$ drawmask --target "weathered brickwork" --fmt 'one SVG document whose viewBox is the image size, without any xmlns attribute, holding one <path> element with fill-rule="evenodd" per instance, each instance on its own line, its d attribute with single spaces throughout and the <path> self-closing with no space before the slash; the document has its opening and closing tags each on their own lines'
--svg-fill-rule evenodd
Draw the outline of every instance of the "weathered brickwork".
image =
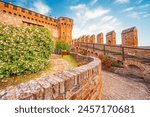
<svg viewBox="0 0 150 117">
<path fill-rule="evenodd" d="M 108 32 L 106 35 L 106 44 L 109 45 L 116 45 L 116 35 L 115 31 L 110 31 L 112 32 Z"/>
<path fill-rule="evenodd" d="M 123 63 L 123 66 L 121 66 L 125 68 L 119 68 L 114 72 L 116 73 L 130 75 L 132 75 L 143 78 L 145 81 L 149 81 L 150 83 L 150 49 L 146 49 L 126 47 L 117 46 L 107 45 L 102 45 L 90 43 L 81 43 L 83 44 L 79 44 L 79 45 L 75 51 L 76 52 L 83 52 L 90 56 L 98 57 L 104 54 L 113 58 Z M 123 54 L 124 52 L 124 56 Z"/>
<path fill-rule="evenodd" d="M 122 71 L 127 73 L 128 74 L 136 75 L 136 76 L 144 78 L 145 81 L 150 81 L 150 50 L 149 48 L 139 47 L 138 46 L 138 36 L 136 27 L 133 27 L 122 31 L 122 45 L 116 45 L 115 32 L 113 31 L 106 34 L 106 44 L 103 43 L 103 38 L 99 38 L 102 37 L 102 33 L 101 33 L 96 36 L 97 37 L 97 41 L 95 44 L 91 41 L 88 43 L 80 43 L 78 38 L 77 40 L 76 38 L 76 46 L 71 46 L 73 47 L 75 52 L 79 52 L 85 53 L 89 56 L 99 57 L 99 55 L 106 55 L 111 57 L 123 63 L 124 67 Z M 74 40 L 73 41 L 74 43 Z"/>
<path fill-rule="evenodd" d="M 136 27 L 133 27 L 126 29 L 122 31 L 121 35 L 122 41 L 122 46 L 138 47 L 138 34 L 137 29 Z M 81 36 L 85 38 L 83 40 L 85 41 L 81 41 L 81 37 L 76 39 L 76 42 L 80 42 L 91 43 L 104 44 L 104 36 L 102 32 L 100 33 L 96 36 L 94 34 L 90 36 L 90 35 L 85 36 Z M 115 31 L 111 31 L 110 33 L 109 31 L 106 35 L 106 45 L 117 45 L 116 42 L 116 33 Z M 71 42 L 74 43 L 74 40 Z"/>
<path fill-rule="evenodd" d="M 87 35 L 86 38 L 86 42 L 89 43 L 90 43 L 90 35 Z"/>
<path fill-rule="evenodd" d="M 81 62 L 82 61 L 86 62 L 87 64 L 81 66 L 71 70 L 60 72 L 62 73 L 57 73 L 51 76 L 47 75 L 28 82 L 27 83 L 23 83 L 15 87 L 11 87 L 7 88 L 1 92 L 0 93 L 0 99 L 3 100 L 97 100 L 101 99 L 102 93 L 102 84 L 101 67 L 101 63 L 99 59 L 91 57 L 87 57 L 82 55 L 71 53 L 73 57 L 77 60 Z"/>
<path fill-rule="evenodd" d="M 91 35 L 90 39 L 90 43 L 95 43 L 95 35 L 93 35 L 95 34 Z"/>
<path fill-rule="evenodd" d="M 125 46 L 130 46 L 134 47 L 138 46 L 138 38 L 137 31 L 136 27 L 133 27 L 129 28 L 125 30 L 123 30 L 121 35 L 122 37 L 122 45 Z"/>
<path fill-rule="evenodd" d="M 7 2 L 0 1 L 0 21 L 1 23 L 5 23 L 17 26 L 22 26 L 24 27 L 36 25 L 36 26 L 40 26 L 48 28 L 51 32 L 52 34 L 55 38 L 64 40 L 69 43 L 72 41 L 72 36 L 73 20 L 69 18 L 65 17 L 59 17 L 58 19 L 49 17 L 38 13 L 21 7 L 14 5 L 10 3 L 5 3 Z"/>
<path fill-rule="evenodd" d="M 97 36 L 97 43 L 102 44 L 104 44 L 104 40 L 103 33 L 99 33 Z"/>
</svg>

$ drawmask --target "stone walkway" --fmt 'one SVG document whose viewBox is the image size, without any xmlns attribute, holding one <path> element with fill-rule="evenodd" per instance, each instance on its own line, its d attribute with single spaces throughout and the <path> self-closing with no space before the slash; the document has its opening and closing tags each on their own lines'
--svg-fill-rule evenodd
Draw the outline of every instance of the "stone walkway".
<svg viewBox="0 0 150 117">
<path fill-rule="evenodd" d="M 105 100 L 137 100 L 137 99 L 141 100 L 146 99 L 150 99 L 150 83 L 145 83 L 143 79 L 135 78 L 129 78 L 118 75 L 110 72 L 104 71 L 102 71 L 102 73 L 103 81 L 102 79 L 103 85 L 103 95 L 102 99 Z M 53 54 L 51 58 L 51 62 L 53 66 L 53 70 L 48 74 L 52 74 L 67 70 L 72 68 L 68 62 L 61 58 L 61 56 Z"/>
<path fill-rule="evenodd" d="M 102 82 L 103 80 L 103 95 L 102 99 L 105 100 L 143 100 L 147 99 L 150 100 L 150 83 L 147 83 L 143 81 L 145 80 L 138 78 L 132 78 L 120 76 L 116 74 L 109 72 L 103 71 L 102 74 L 103 78 Z"/>
<path fill-rule="evenodd" d="M 66 61 L 63 59 L 62 58 L 60 55 L 53 54 L 50 60 L 51 60 L 51 61 L 53 68 L 51 72 L 49 73 L 52 74 L 60 72 L 71 69 L 72 68 L 70 64 Z"/>
<path fill-rule="evenodd" d="M 102 99 L 105 100 L 137 100 L 137 99 L 141 100 L 146 99 L 150 99 L 150 83 L 145 83 L 143 79 L 135 78 L 124 77 L 110 72 L 104 71 L 102 73 L 103 81 L 102 79 L 103 85 L 103 95 Z M 53 65 L 53 71 L 49 73 L 51 74 L 59 72 L 66 70 L 71 69 L 71 67 L 69 63 L 63 59 L 62 60 L 61 56 L 56 55 L 52 55 L 51 60 L 51 61 Z"/>
</svg>

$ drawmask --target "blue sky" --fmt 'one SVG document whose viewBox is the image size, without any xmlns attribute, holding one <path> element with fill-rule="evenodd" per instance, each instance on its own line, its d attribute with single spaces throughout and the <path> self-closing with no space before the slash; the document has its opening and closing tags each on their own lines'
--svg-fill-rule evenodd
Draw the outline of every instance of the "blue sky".
<svg viewBox="0 0 150 117">
<path fill-rule="evenodd" d="M 12 0 L 14 4 L 16 4 L 41 13 L 49 16 L 58 18 L 58 17 L 62 16 L 66 16 L 74 19 L 73 38 L 76 38 L 85 34 L 97 34 L 103 31 L 104 35 L 108 32 L 112 30 L 115 30 L 117 34 L 117 43 L 120 44 L 121 42 L 121 31 L 124 29 L 134 26 L 136 26 L 138 30 L 139 41 L 139 45 L 145 45 L 150 46 L 150 0 Z"/>
</svg>

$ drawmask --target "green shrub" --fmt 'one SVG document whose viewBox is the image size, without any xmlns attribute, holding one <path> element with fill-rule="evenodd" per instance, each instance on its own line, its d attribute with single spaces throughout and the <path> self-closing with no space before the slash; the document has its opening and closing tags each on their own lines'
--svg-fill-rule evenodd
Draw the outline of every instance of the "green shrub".
<svg viewBox="0 0 150 117">
<path fill-rule="evenodd" d="M 50 34 L 49 30 L 42 27 L 38 27 L 22 28 L 16 27 L 9 25 L 0 24 L 0 79 L 11 76 L 12 75 L 19 75 L 25 73 L 29 73 L 36 72 L 46 67 L 48 63 L 49 57 L 52 52 L 53 48 L 53 45 L 51 33 Z"/>
<path fill-rule="evenodd" d="M 57 40 L 59 41 L 56 41 L 56 49 L 59 50 L 65 50 L 70 51 L 71 48 L 69 44 L 68 45 L 65 41 L 61 40 Z"/>
</svg>

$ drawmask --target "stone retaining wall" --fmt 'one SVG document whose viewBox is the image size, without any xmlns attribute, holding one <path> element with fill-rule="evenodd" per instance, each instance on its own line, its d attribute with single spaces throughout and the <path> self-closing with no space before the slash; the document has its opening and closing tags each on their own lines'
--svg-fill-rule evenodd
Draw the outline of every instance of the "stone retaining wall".
<svg viewBox="0 0 150 117">
<path fill-rule="evenodd" d="M 71 53 L 73 57 L 74 56 L 76 60 L 80 60 L 85 61 L 88 63 L 84 65 L 71 70 L 65 71 L 55 74 L 51 76 L 44 76 L 31 81 L 26 83 L 23 83 L 17 86 L 13 87 L 6 88 L 4 91 L 0 92 L 0 99 L 3 100 L 93 100 L 91 99 L 96 100 L 101 99 L 102 93 L 102 82 L 101 67 L 101 63 L 99 59 L 92 57 L 87 57 L 77 54 Z"/>
</svg>

